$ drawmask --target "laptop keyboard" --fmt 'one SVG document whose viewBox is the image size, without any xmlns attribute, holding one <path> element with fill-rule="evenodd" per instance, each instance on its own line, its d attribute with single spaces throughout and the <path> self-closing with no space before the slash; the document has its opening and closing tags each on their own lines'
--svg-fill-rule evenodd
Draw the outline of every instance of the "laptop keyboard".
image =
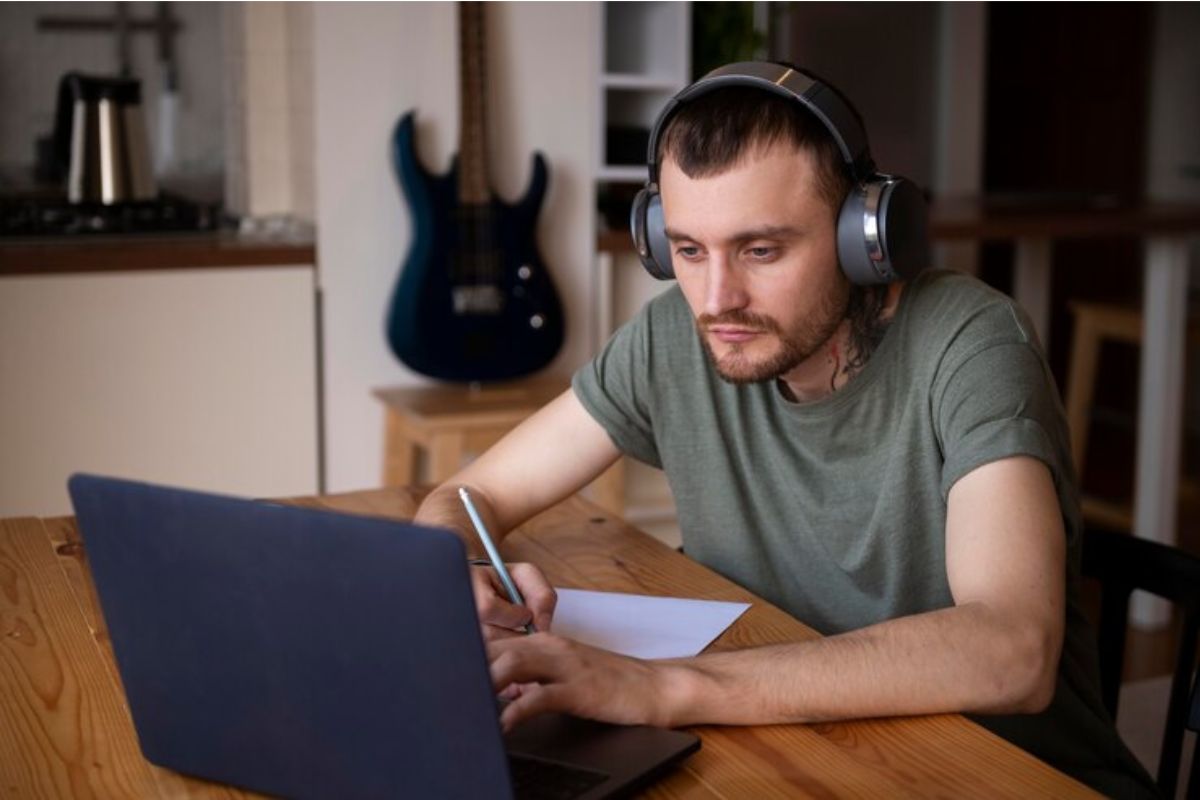
<svg viewBox="0 0 1200 800">
<path fill-rule="evenodd" d="M 570 800 L 578 797 L 607 780 L 608 774 L 592 770 L 539 759 L 509 754 L 510 773 L 514 796 L 520 800 Z"/>
</svg>

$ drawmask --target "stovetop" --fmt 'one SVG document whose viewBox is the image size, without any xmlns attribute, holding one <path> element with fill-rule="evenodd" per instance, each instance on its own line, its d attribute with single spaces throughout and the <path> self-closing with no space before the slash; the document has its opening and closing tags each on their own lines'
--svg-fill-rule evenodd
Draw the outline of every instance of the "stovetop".
<svg viewBox="0 0 1200 800">
<path fill-rule="evenodd" d="M 220 205 L 199 203 L 172 196 L 164 196 L 157 200 L 109 205 L 93 204 L 72 204 L 63 199 L 40 197 L 0 197 L 0 237 L 100 236 L 118 234 L 213 231 L 221 227 L 223 219 Z"/>
</svg>

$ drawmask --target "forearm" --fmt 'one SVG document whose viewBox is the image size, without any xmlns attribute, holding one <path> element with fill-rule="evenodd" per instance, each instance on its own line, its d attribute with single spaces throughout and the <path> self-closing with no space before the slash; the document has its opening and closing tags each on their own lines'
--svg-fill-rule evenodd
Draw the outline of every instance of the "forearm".
<svg viewBox="0 0 1200 800">
<path fill-rule="evenodd" d="M 458 534 L 465 544 L 470 557 L 486 557 L 486 553 L 458 494 L 459 483 L 451 481 L 441 485 L 432 491 L 420 505 L 414 517 L 414 522 L 424 525 L 446 528 Z M 499 522 L 490 498 L 481 488 L 468 486 L 474 505 L 487 526 L 494 541 L 499 542 L 509 530 Z"/>
<path fill-rule="evenodd" d="M 977 602 L 890 621 L 838 636 L 800 643 L 713 654 L 660 664 L 669 724 L 767 724 L 951 712 L 1028 713 L 1043 709 L 1052 696 L 1061 642 L 1052 632 L 1020 623 Z"/>
<path fill-rule="evenodd" d="M 415 519 L 419 523 L 447 527 L 460 533 L 473 553 L 480 549 L 469 518 L 457 494 L 459 486 L 467 487 L 493 538 L 498 540 L 532 516 L 580 489 L 615 461 L 619 454 L 605 431 L 588 414 L 568 390 L 431 493 L 418 509 Z"/>
</svg>

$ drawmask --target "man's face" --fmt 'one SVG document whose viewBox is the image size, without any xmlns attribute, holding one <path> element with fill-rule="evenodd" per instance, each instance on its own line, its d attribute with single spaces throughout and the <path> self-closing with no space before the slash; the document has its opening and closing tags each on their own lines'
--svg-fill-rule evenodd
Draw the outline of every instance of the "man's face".
<svg viewBox="0 0 1200 800">
<path fill-rule="evenodd" d="M 720 174 L 692 180 L 668 156 L 660 171 L 660 189 L 675 275 L 695 317 L 698 333 L 718 373 L 728 382 L 745 383 L 788 377 L 818 352 L 844 319 L 851 286 L 837 264 L 834 214 L 819 192 L 814 157 L 807 151 L 780 144 L 765 150 L 754 147 L 738 165 Z"/>
</svg>

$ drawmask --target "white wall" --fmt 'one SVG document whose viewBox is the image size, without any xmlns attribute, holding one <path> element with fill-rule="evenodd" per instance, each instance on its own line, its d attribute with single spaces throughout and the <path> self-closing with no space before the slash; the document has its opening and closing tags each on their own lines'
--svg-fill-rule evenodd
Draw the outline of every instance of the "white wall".
<svg viewBox="0 0 1200 800">
<path fill-rule="evenodd" d="M 457 145 L 457 6 L 449 3 L 362 4 L 319 3 L 314 10 L 314 102 L 319 280 L 324 294 L 324 333 L 327 491 L 340 491 L 379 485 L 384 413 L 369 391 L 376 386 L 420 383 L 424 380 L 401 366 L 386 347 L 384 322 L 391 291 L 410 242 L 410 219 L 391 168 L 388 148 L 391 129 L 402 112 L 418 108 L 419 151 L 427 168 L 444 172 Z M 542 250 L 566 305 L 568 328 L 565 349 L 550 369 L 567 373 L 587 358 L 593 239 L 591 180 L 594 126 L 590 113 L 598 40 L 595 6 L 589 3 L 488 3 L 492 185 L 509 200 L 521 194 L 529 176 L 529 157 L 536 148 L 547 154 L 552 180 L 538 232 Z"/>
<path fill-rule="evenodd" d="M 1162 3 L 1156 5 L 1151 55 L 1151 94 L 1148 113 L 1146 164 L 1146 190 L 1149 198 L 1168 202 L 1200 202 L 1200 54 L 1195 45 L 1200 33 L 1200 5 L 1193 3 Z M 1185 394 L 1185 425 L 1193 434 L 1200 431 L 1200 352 L 1190 347 L 1187 356 L 1188 389 Z M 1193 293 L 1200 291 L 1200 237 L 1192 240 L 1190 285 Z"/>
<path fill-rule="evenodd" d="M 984 99 L 986 91 L 987 12 L 983 3 L 973 2 L 941 3 L 937 8 L 938 21 L 935 124 L 932 189 L 937 197 L 973 196 L 982 191 L 984 132 Z M 934 249 L 936 267 L 977 274 L 979 245 L 974 242 L 942 242 Z"/>
</svg>

